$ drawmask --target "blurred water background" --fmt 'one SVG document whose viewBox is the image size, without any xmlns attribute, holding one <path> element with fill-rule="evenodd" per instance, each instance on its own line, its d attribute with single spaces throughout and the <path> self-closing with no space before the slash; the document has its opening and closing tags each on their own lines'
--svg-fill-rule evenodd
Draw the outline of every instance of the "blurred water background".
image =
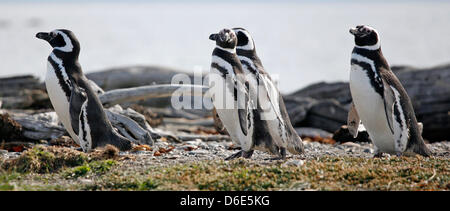
<svg viewBox="0 0 450 211">
<path fill-rule="evenodd" d="M 408 65 L 423 67 L 444 64 L 450 62 L 450 3 L 443 1 L 385 1 L 381 2 L 369 1 L 299 1 L 261 1 L 219 3 L 215 1 L 171 1 L 167 2 L 125 1 L 8 1 L 0 0 L 0 77 L 27 74 L 43 77 L 46 71 L 46 59 L 50 51 L 48 44 L 35 38 L 36 32 L 64 28 L 72 30 L 81 42 L 80 62 L 85 72 L 97 71 L 112 67 L 135 65 L 150 65 L 165 66 L 188 71 L 196 69 L 209 70 L 211 55 L 214 43 L 208 39 L 209 34 L 216 32 L 223 28 L 243 27 L 249 30 L 254 37 L 258 52 L 268 72 L 278 75 L 281 92 L 288 93 L 317 81 L 348 81 L 350 56 L 353 45 L 353 38 L 348 32 L 349 27 L 359 24 L 366 24 L 374 27 L 380 32 L 383 52 L 391 65 Z"/>
</svg>

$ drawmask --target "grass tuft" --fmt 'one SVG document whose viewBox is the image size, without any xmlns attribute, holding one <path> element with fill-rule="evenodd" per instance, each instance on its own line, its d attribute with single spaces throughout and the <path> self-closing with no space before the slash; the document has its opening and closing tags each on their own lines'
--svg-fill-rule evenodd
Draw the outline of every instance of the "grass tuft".
<svg viewBox="0 0 450 211">
<path fill-rule="evenodd" d="M 88 156 L 84 153 L 69 148 L 53 147 L 54 146 L 47 147 L 41 146 L 37 146 L 33 148 L 22 153 L 18 158 L 5 161 L 2 165 L 2 169 L 19 172 L 20 173 L 50 173 L 55 172 L 64 167 L 69 167 L 78 166 L 83 164 L 88 161 Z"/>
</svg>

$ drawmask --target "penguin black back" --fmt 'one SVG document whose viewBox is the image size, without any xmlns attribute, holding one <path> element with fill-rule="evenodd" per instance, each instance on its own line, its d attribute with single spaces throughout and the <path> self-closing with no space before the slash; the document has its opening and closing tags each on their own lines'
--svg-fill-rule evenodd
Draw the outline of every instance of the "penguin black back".
<svg viewBox="0 0 450 211">
<path fill-rule="evenodd" d="M 289 151 L 296 154 L 303 153 L 303 146 L 302 141 L 292 126 L 282 97 L 278 90 L 274 85 L 273 81 L 269 74 L 265 70 L 260 59 L 257 54 L 254 40 L 248 31 L 243 28 L 238 27 L 233 29 L 238 37 L 238 41 L 236 51 L 241 63 L 255 79 L 258 87 L 258 105 L 259 113 L 267 111 L 260 106 L 262 105 L 272 107 L 273 115 L 278 117 L 273 117 L 274 120 L 269 120 L 273 128 L 267 128 L 270 132 L 270 136 L 265 135 L 271 139 L 265 138 L 263 142 L 267 142 L 267 145 L 272 145 L 278 143 L 278 147 L 283 148 L 281 145 L 287 146 Z M 265 116 L 264 119 L 260 119 L 256 121 L 263 121 L 267 120 Z M 273 142 L 275 137 L 277 141 Z M 274 123 L 279 123 L 276 125 L 272 124 Z M 260 92 L 264 93 L 261 96 Z"/>
</svg>

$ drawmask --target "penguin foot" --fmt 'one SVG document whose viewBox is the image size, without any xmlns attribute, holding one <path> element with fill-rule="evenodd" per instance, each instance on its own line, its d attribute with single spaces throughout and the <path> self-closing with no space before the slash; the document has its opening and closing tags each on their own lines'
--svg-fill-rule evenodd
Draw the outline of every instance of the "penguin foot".
<svg viewBox="0 0 450 211">
<path fill-rule="evenodd" d="M 286 159 L 284 156 L 284 159 L 281 155 L 280 157 L 267 158 L 264 160 L 272 161 L 285 160 Z"/>
<path fill-rule="evenodd" d="M 279 160 L 285 160 L 286 158 L 286 148 L 280 148 L 279 151 L 279 156 L 277 157 L 265 159 L 268 160 L 272 161 Z"/>
<path fill-rule="evenodd" d="M 378 152 L 374 154 L 373 158 L 382 158 L 383 156 L 383 152 Z"/>
<path fill-rule="evenodd" d="M 243 150 L 242 150 L 224 159 L 227 160 L 232 160 L 237 158 L 242 157 L 247 159 L 251 157 L 254 151 L 252 150 L 247 152 Z"/>
</svg>

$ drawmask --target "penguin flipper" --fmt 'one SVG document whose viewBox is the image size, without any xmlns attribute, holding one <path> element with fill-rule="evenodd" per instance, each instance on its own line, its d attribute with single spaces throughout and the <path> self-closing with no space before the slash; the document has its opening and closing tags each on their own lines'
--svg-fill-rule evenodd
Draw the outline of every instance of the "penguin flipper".
<svg viewBox="0 0 450 211">
<path fill-rule="evenodd" d="M 394 112 L 395 96 L 393 91 L 391 87 L 386 81 L 387 80 L 382 79 L 384 91 L 383 95 L 384 99 L 384 103 L 386 119 L 387 119 L 388 125 L 392 133 L 393 134 L 394 134 L 393 123 L 394 119 L 393 112 Z"/>
<path fill-rule="evenodd" d="M 85 90 L 74 83 L 72 83 L 72 87 L 69 105 L 69 111 L 71 119 L 71 122 L 72 128 L 75 133 L 75 134 L 79 134 L 79 119 L 81 111 L 82 106 L 86 100 L 87 99 L 87 95 Z"/>
<path fill-rule="evenodd" d="M 272 109 L 276 116 L 274 119 L 278 117 L 279 121 L 283 122 L 279 100 L 281 95 L 275 85 L 271 79 L 268 75 L 260 75 L 260 78 L 264 86 L 264 87 L 267 91 L 267 97 Z"/>
<path fill-rule="evenodd" d="M 236 92 L 241 92 L 241 93 L 237 95 L 238 107 L 238 114 L 240 126 L 242 131 L 244 135 L 247 135 L 248 133 L 248 122 L 249 124 L 248 118 L 249 106 L 248 104 L 249 98 L 247 90 L 249 85 L 248 82 L 245 82 L 245 85 L 246 89 L 243 89 L 243 87 L 239 87 L 235 86 Z"/>
<path fill-rule="evenodd" d="M 356 109 L 354 103 L 352 102 L 348 113 L 347 124 L 348 129 L 353 138 L 356 138 L 358 134 L 358 130 L 360 123 L 360 119 Z"/>
</svg>

